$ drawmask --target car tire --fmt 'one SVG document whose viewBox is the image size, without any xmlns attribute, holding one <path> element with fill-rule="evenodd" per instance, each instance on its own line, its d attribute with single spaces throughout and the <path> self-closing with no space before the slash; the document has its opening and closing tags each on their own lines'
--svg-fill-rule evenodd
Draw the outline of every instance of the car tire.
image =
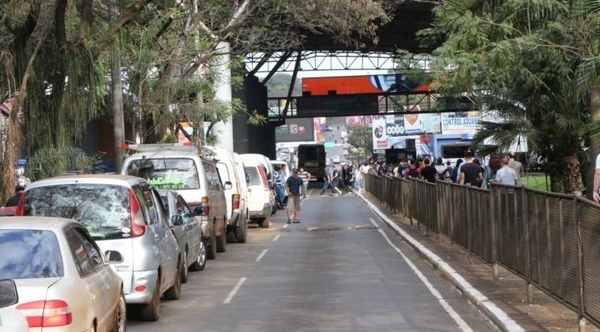
<svg viewBox="0 0 600 332">
<path fill-rule="evenodd" d="M 214 229 L 213 230 L 209 239 L 209 243 L 206 245 L 207 251 L 207 259 L 215 259 L 216 257 L 216 237 Z"/>
<path fill-rule="evenodd" d="M 188 265 L 187 252 L 187 248 L 186 251 L 182 253 L 183 255 L 183 265 L 181 269 L 181 283 L 187 283 L 188 279 Z"/>
<path fill-rule="evenodd" d="M 270 217 L 269 217 L 262 219 L 262 217 L 259 221 L 261 229 L 262 228 L 269 228 L 270 226 Z"/>
<path fill-rule="evenodd" d="M 117 306 L 117 311 L 115 315 L 115 325 L 113 329 L 113 332 L 124 332 L 126 331 L 127 319 L 127 310 L 125 297 L 122 291 L 121 292 L 119 302 Z"/>
<path fill-rule="evenodd" d="M 198 257 L 197 258 L 191 266 L 190 269 L 193 271 L 201 271 L 205 269 L 207 258 L 207 252 L 205 244 L 203 240 L 201 240 L 199 246 L 200 246 L 199 251 Z"/>
<path fill-rule="evenodd" d="M 153 296 L 150 303 L 142 305 L 139 309 L 138 313 L 141 320 L 148 321 L 156 321 L 159 319 L 161 311 L 160 300 L 160 276 L 157 280 L 153 294 Z"/>
<path fill-rule="evenodd" d="M 245 243 L 247 238 L 247 233 L 248 229 L 247 225 L 248 225 L 247 221 L 245 218 L 241 218 L 239 222 L 238 226 L 235 231 L 235 236 L 238 243 Z"/>
<path fill-rule="evenodd" d="M 227 234 L 226 222 L 226 218 L 224 218 L 223 223 L 223 229 L 221 235 L 222 236 L 217 237 L 217 248 L 216 246 L 217 252 L 226 252 Z"/>
<path fill-rule="evenodd" d="M 181 270 L 183 267 L 183 263 L 181 259 L 180 259 L 178 263 L 178 268 L 176 272 L 176 276 L 174 284 L 164 293 L 164 299 L 167 300 L 179 300 L 181 296 L 181 286 L 182 282 L 181 275 Z"/>
</svg>

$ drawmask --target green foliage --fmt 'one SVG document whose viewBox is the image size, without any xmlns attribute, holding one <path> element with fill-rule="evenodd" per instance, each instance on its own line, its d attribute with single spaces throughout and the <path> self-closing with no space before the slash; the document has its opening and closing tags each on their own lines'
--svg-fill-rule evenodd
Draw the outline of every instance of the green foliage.
<svg viewBox="0 0 600 332">
<path fill-rule="evenodd" d="M 69 172 L 77 172 L 90 171 L 95 162 L 94 158 L 90 157 L 82 150 L 78 148 L 70 147 L 55 148 L 54 147 L 40 149 L 28 158 L 25 170 L 25 175 L 33 181 L 55 176 L 63 175 Z"/>
<path fill-rule="evenodd" d="M 347 143 L 351 145 L 351 152 L 354 157 L 361 158 L 367 157 L 373 155 L 373 144 L 371 128 L 368 124 L 363 126 L 360 126 L 349 128 L 348 133 Z"/>
</svg>

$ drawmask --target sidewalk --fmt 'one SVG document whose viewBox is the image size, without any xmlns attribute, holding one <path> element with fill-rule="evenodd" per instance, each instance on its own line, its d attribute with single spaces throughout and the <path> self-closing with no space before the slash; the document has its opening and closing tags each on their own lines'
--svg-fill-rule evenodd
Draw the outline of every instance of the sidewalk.
<svg viewBox="0 0 600 332">
<path fill-rule="evenodd" d="M 420 231 L 416 226 L 411 227 L 409 221 L 401 215 L 393 215 L 372 196 L 367 191 L 358 195 L 400 236 L 416 251 L 443 277 L 456 287 L 463 295 L 469 301 L 474 305 L 484 314 L 502 331 L 578 331 L 577 314 L 549 296 L 535 288 L 532 304 L 527 303 L 525 281 L 511 272 L 501 267 L 499 271 L 499 280 L 494 281 L 491 266 L 478 259 L 456 244 L 452 245 L 448 240 L 438 241 L 436 234 L 432 232 L 426 233 L 423 226 Z M 600 331 L 600 330 L 588 321 L 585 327 L 586 332 Z"/>
</svg>

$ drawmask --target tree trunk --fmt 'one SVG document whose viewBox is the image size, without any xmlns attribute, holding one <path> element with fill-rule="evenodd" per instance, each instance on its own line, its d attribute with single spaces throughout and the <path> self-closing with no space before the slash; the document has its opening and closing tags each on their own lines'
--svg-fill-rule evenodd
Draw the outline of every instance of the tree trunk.
<svg viewBox="0 0 600 332">
<path fill-rule="evenodd" d="M 600 133 L 597 135 L 591 135 L 589 154 L 590 165 L 587 168 L 587 173 L 582 175 L 585 176 L 587 180 L 588 187 L 586 191 L 586 197 L 592 199 L 593 190 L 597 188 L 593 188 L 596 156 L 600 153 Z M 590 106 L 591 119 L 592 123 L 600 122 L 600 85 L 594 85 L 590 87 L 591 108 Z"/>
</svg>

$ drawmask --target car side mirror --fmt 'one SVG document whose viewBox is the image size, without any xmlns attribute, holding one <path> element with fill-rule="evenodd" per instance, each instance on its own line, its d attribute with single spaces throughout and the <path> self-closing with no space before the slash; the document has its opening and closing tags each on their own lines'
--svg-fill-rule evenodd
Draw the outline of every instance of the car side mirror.
<svg viewBox="0 0 600 332">
<path fill-rule="evenodd" d="M 119 263 L 123 262 L 123 258 L 121 253 L 118 251 L 112 250 L 108 250 L 106 251 L 105 252 L 105 258 L 106 262 L 111 263 Z"/>
<path fill-rule="evenodd" d="M 224 184 L 224 190 L 228 190 L 232 189 L 233 185 L 230 181 L 226 181 Z"/>
<path fill-rule="evenodd" d="M 196 207 L 195 207 L 193 212 L 195 216 L 199 216 L 204 214 L 204 208 L 200 206 Z"/>
<path fill-rule="evenodd" d="M 18 294 L 15 282 L 11 279 L 4 279 L 0 281 L 0 308 L 7 307 L 18 303 Z"/>
<path fill-rule="evenodd" d="M 182 216 L 180 215 L 173 215 L 170 220 L 172 225 L 174 226 L 178 226 L 183 225 L 184 222 Z"/>
</svg>

